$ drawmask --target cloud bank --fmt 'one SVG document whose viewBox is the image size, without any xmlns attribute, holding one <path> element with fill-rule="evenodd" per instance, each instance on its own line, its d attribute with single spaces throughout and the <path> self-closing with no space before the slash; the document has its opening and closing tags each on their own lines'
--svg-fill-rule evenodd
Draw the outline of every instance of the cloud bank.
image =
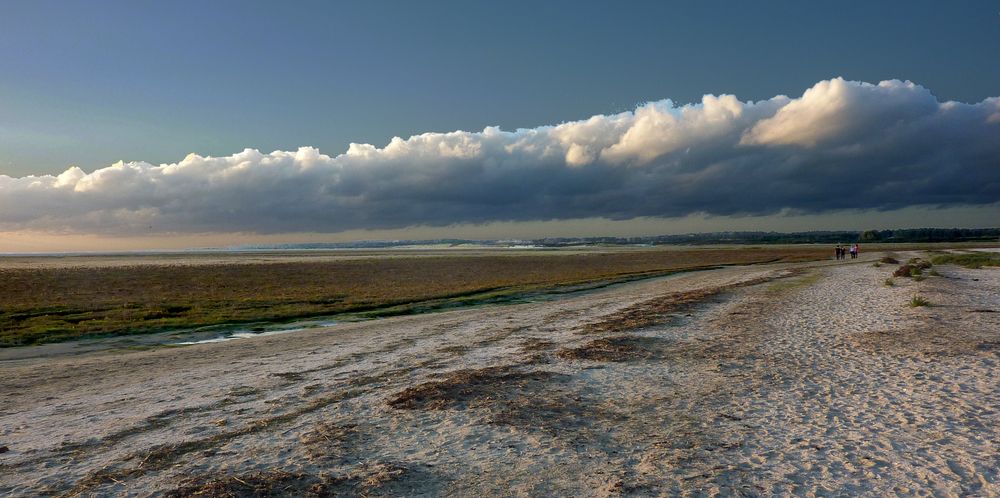
<svg viewBox="0 0 1000 498">
<path fill-rule="evenodd" d="M 193 154 L 174 164 L 120 163 L 88 173 L 74 166 L 57 176 L 0 177 L 0 230 L 40 230 L 114 234 L 161 232 L 328 232 L 507 221 L 559 220 L 585 218 L 679 217 L 695 213 L 726 216 L 763 215 L 781 212 L 820 213 L 843 209 L 893 210 L 910 206 L 971 206 L 1000 203 L 1000 97 L 976 103 L 939 102 L 929 90 L 907 81 L 892 80 L 874 84 L 836 79 L 819 82 L 796 98 L 781 96 L 758 102 L 744 102 L 731 95 L 706 95 L 700 103 L 679 106 L 668 100 L 646 103 L 629 112 L 515 131 L 489 127 L 480 132 L 430 133 L 392 140 L 384 147 L 352 143 L 345 153 L 330 157 L 311 147 L 265 154 L 251 148 L 227 157 L 205 157 Z"/>
</svg>

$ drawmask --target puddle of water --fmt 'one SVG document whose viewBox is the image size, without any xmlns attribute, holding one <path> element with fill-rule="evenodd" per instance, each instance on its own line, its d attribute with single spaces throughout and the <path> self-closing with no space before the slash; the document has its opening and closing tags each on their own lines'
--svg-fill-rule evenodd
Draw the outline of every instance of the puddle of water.
<svg viewBox="0 0 1000 498">
<path fill-rule="evenodd" d="M 244 324 L 240 326 L 226 325 L 212 326 L 195 329 L 175 330 L 141 335 L 108 337 L 13 348 L 0 348 L 0 362 L 24 360 L 33 358 L 80 354 L 104 350 L 140 350 L 158 347 L 178 347 L 290 333 L 309 329 L 335 326 L 345 320 L 312 319 L 283 324 Z"/>
<path fill-rule="evenodd" d="M 209 338 L 199 339 L 192 339 L 176 342 L 168 342 L 163 344 L 176 345 L 190 345 L 223 342 L 233 340 L 276 335 L 301 331 L 314 328 L 330 327 L 342 322 L 334 320 L 325 320 L 321 321 L 311 320 L 310 321 L 294 322 L 272 330 L 260 330 L 259 328 L 255 330 L 235 330 L 227 331 Z M 190 335 L 188 334 L 175 334 L 173 335 Z"/>
</svg>

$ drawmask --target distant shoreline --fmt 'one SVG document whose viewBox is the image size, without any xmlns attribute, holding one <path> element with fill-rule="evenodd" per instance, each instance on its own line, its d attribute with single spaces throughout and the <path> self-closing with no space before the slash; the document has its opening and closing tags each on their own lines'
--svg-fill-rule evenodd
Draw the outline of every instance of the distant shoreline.
<svg viewBox="0 0 1000 498">
<path fill-rule="evenodd" d="M 55 257 L 211 254 L 241 254 L 293 252 L 315 253 L 361 250 L 483 250 L 490 249 L 535 250 L 546 249 L 628 247 L 634 248 L 676 246 L 680 247 L 770 245 L 798 245 L 847 243 L 880 244 L 1000 244 L 1000 228 L 920 228 L 913 229 L 842 231 L 776 232 L 747 231 L 692 233 L 669 235 L 622 237 L 601 236 L 585 237 L 551 237 L 531 239 L 427 239 L 361 240 L 345 242 L 317 242 L 266 244 L 248 244 L 214 247 L 196 247 L 176 249 L 150 249 L 115 251 L 0 251 L 0 258 L 17 257 Z"/>
</svg>

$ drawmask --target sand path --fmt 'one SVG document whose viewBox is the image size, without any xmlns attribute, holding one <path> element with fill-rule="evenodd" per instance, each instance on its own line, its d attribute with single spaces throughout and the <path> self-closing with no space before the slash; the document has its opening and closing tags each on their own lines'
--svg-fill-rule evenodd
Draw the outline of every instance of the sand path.
<svg viewBox="0 0 1000 498">
<path fill-rule="evenodd" d="M 0 443 L 11 449 L 0 457 L 0 494 L 110 495 L 143 496 L 211 490 L 240 493 L 267 488 L 288 494 L 447 495 L 821 495 L 854 494 L 920 496 L 998 493 L 997 423 L 1000 389 L 993 375 L 1000 349 L 1000 318 L 1000 289 L 1000 271 L 942 268 L 943 277 L 881 285 L 892 268 L 830 263 L 730 268 L 626 285 L 558 301 L 385 319 L 285 335 L 153 351 L 0 363 Z M 904 303 L 917 290 L 937 306 L 909 309 Z M 634 330 L 635 317 L 656 319 Z"/>
</svg>

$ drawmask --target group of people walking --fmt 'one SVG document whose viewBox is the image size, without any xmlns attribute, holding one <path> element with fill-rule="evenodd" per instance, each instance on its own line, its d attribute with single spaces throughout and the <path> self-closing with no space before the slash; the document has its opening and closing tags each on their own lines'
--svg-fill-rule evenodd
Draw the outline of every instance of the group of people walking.
<svg viewBox="0 0 1000 498">
<path fill-rule="evenodd" d="M 850 254 L 850 259 L 857 259 L 860 249 L 858 244 L 854 244 L 848 247 L 838 244 L 835 249 L 836 259 L 840 260 L 843 259 L 847 259 L 847 255 Z"/>
</svg>

